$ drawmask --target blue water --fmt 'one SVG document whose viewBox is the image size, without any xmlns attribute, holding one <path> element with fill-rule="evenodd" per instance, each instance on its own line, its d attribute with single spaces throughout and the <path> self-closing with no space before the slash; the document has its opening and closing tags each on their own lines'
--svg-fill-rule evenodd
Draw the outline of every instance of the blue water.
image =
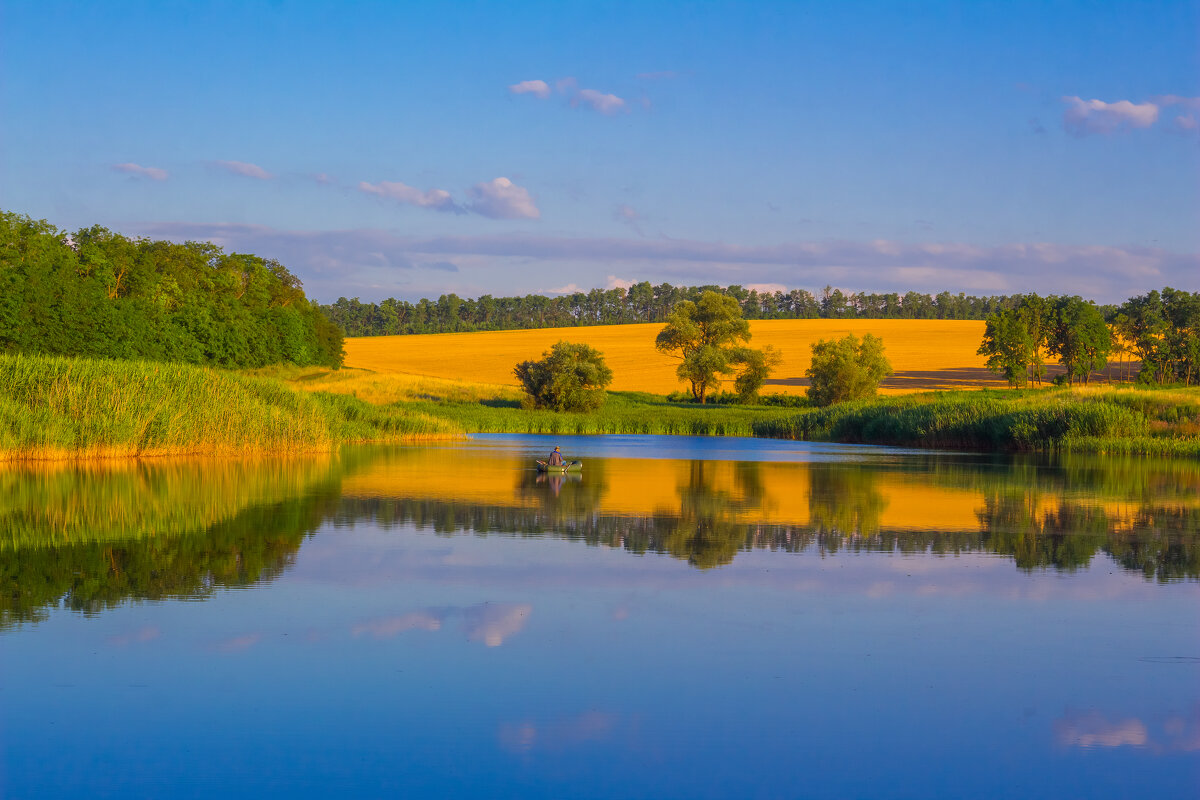
<svg viewBox="0 0 1200 800">
<path fill-rule="evenodd" d="M 1191 797 L 1200 782 L 1200 587 L 1194 578 L 1156 582 L 1098 552 L 1083 569 L 1018 569 L 1011 558 L 983 547 L 952 556 L 877 550 L 745 549 L 719 569 L 698 569 L 670 553 L 598 546 L 547 535 L 489 535 L 460 526 L 381 521 L 334 497 L 303 529 L 278 569 L 239 586 L 224 584 L 155 601 L 131 591 L 81 612 L 62 602 L 43 607 L 39 619 L 12 620 L 0 634 L 0 794 L 7 798 L 64 797 L 898 797 Z M 724 460 L 852 460 L 895 468 L 904 453 L 753 441 L 644 437 L 560 437 L 571 456 Z M 542 454 L 548 441 L 533 437 L 483 437 L 462 447 Z M 37 575 L 27 550 L 3 550 L 0 565 L 17 591 Z M 283 536 L 296 526 L 257 523 L 245 536 Z M 47 563 L 78 570 L 61 547 Z"/>
</svg>

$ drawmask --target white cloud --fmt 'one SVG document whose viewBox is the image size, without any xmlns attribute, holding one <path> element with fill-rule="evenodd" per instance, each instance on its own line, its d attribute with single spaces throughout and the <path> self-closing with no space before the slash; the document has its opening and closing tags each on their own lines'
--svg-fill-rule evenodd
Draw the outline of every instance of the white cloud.
<svg viewBox="0 0 1200 800">
<path fill-rule="evenodd" d="M 747 290 L 756 291 L 760 294 L 772 294 L 776 292 L 785 292 L 789 291 L 785 285 L 778 283 L 751 283 L 744 286 Z"/>
<path fill-rule="evenodd" d="M 1177 129 L 1183 131 L 1195 131 L 1200 126 L 1195 115 L 1189 114 L 1187 115 L 1180 115 L 1175 117 L 1174 123 Z"/>
<path fill-rule="evenodd" d="M 529 604 L 499 604 L 485 603 L 464 609 L 464 624 L 468 639 L 472 641 L 483 641 L 487 647 L 496 647 L 502 645 L 506 639 L 520 632 L 524 627 L 533 608 Z"/>
<path fill-rule="evenodd" d="M 165 170 L 160 168 L 142 166 L 132 162 L 112 165 L 112 169 L 115 171 L 151 179 L 157 181 L 166 181 L 170 174 Z"/>
<path fill-rule="evenodd" d="M 506 177 L 498 177 L 491 181 L 477 184 L 469 190 L 471 201 L 466 208 L 472 212 L 494 219 L 539 219 L 540 213 L 528 190 L 515 184 Z"/>
<path fill-rule="evenodd" d="M 1200 110 L 1200 97 L 1190 97 L 1175 95 L 1163 95 L 1151 99 L 1160 106 L 1171 106 L 1176 105 L 1193 110 Z"/>
<path fill-rule="evenodd" d="M 531 94 L 541 99 L 545 99 L 549 97 L 551 93 L 551 88 L 544 80 L 526 80 L 509 86 L 508 89 L 513 95 Z"/>
<path fill-rule="evenodd" d="M 449 192 L 441 189 L 434 189 L 423 191 L 399 182 L 382 181 L 376 184 L 372 184 L 364 181 L 359 183 L 358 187 L 360 191 L 393 200 L 399 203 L 424 208 L 431 208 L 439 211 L 462 212 L 453 200 Z"/>
<path fill-rule="evenodd" d="M 257 165 L 250 163 L 238 161 L 223 161 L 219 160 L 214 163 L 233 174 L 245 177 L 261 180 L 268 180 L 274 177 L 273 175 Z"/>
<path fill-rule="evenodd" d="M 1152 102 L 1137 104 L 1124 100 L 1109 103 L 1096 99 L 1086 101 L 1076 96 L 1068 96 L 1061 99 L 1067 106 L 1063 116 L 1064 128 L 1070 133 L 1079 136 L 1110 133 L 1126 127 L 1146 128 L 1154 124 L 1159 114 L 1159 106 Z"/>
<path fill-rule="evenodd" d="M 572 294 L 585 291 L 575 283 L 572 282 L 563 286 L 545 290 L 545 294 L 561 295 Z"/>
<path fill-rule="evenodd" d="M 556 90 L 561 94 L 569 94 L 574 92 L 577 88 L 578 82 L 574 77 L 564 77 L 556 81 L 555 86 Z"/>
<path fill-rule="evenodd" d="M 611 289 L 618 288 L 627 290 L 634 285 L 635 281 L 622 279 L 610 274 L 607 277 L 606 289 Z"/>
<path fill-rule="evenodd" d="M 625 100 L 613 94 L 604 93 L 591 89 L 581 89 L 571 100 L 572 106 L 585 105 L 603 114 L 613 114 L 623 111 L 629 111 Z"/>
</svg>

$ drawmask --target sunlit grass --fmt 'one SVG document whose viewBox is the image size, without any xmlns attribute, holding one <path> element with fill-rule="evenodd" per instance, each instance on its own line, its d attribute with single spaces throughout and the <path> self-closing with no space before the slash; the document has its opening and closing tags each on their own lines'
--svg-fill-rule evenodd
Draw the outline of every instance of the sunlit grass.
<svg viewBox="0 0 1200 800">
<path fill-rule="evenodd" d="M 383 408 L 350 396 L 296 391 L 278 380 L 180 364 L 13 355 L 0 355 L 0 461 L 84 458 L 157 457 L 175 455 L 243 456 L 326 452 L 345 441 L 395 441 L 456 435 L 461 429 L 445 420 L 399 407 Z"/>
</svg>

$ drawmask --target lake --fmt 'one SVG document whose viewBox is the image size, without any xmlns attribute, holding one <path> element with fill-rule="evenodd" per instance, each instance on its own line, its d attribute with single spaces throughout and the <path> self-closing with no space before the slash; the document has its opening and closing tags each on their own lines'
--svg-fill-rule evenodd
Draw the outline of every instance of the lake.
<svg viewBox="0 0 1200 800">
<path fill-rule="evenodd" d="M 280 796 L 703 798 L 1192 797 L 1200 777 L 1200 462 L 1161 459 L 1002 457 L 776 441 L 679 437 L 549 437 L 504 435 L 442 445 L 347 448 L 334 457 L 246 462 L 192 460 L 0 468 L 0 795 L 10 798 Z M 586 464 L 580 476 L 544 476 L 529 468 L 556 444 Z"/>
</svg>

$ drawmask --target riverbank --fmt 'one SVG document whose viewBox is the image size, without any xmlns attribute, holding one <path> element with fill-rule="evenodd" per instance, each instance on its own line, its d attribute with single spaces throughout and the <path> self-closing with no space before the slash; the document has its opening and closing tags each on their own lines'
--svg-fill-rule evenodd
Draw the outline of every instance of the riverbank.
<svg viewBox="0 0 1200 800">
<path fill-rule="evenodd" d="M 462 429 L 450 422 L 398 406 L 377 406 L 350 396 L 316 392 L 301 392 L 281 380 L 181 364 L 0 354 L 0 461 L 17 461 L 149 457 L 192 455 L 225 456 L 290 455 L 331 451 L 343 443 L 405 441 L 462 436 Z"/>
<path fill-rule="evenodd" d="M 596 412 L 577 414 L 523 409 L 518 391 L 505 386 L 348 369 L 278 368 L 242 373 L 174 364 L 0 355 L 0 461 L 150 457 L 179 455 L 248 456 L 328 452 L 348 443 L 401 442 L 454 438 L 473 433 L 640 434 L 739 436 L 1003 452 L 1044 451 L 1200 456 L 1200 388 L 1162 389 L 1111 387 L 933 392 L 869 400 L 823 408 L 735 405 L 697 405 L 669 402 L 661 396 L 637 392 L 610 392 L 607 404 Z"/>
</svg>

